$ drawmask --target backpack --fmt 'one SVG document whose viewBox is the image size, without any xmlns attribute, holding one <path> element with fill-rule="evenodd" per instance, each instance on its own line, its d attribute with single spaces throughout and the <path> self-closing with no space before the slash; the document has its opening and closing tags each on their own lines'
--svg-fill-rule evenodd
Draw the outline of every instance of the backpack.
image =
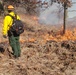
<svg viewBox="0 0 76 75">
<path fill-rule="evenodd" d="M 13 21 L 12 25 L 10 29 L 11 32 L 14 32 L 18 35 L 22 34 L 24 31 L 24 26 L 21 20 L 17 19 L 17 15 L 15 13 L 15 17 L 9 14 L 8 14 L 11 18 L 12 16 Z"/>
</svg>

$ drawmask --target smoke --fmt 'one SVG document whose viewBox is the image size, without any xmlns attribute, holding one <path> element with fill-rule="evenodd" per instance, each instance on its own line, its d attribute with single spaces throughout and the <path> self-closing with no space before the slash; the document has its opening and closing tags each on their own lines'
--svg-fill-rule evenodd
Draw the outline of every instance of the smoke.
<svg viewBox="0 0 76 75">
<path fill-rule="evenodd" d="M 63 8 L 61 4 L 55 3 L 54 4 L 43 11 L 40 12 L 39 21 L 39 23 L 44 24 L 56 25 L 62 23 L 63 21 Z"/>
</svg>

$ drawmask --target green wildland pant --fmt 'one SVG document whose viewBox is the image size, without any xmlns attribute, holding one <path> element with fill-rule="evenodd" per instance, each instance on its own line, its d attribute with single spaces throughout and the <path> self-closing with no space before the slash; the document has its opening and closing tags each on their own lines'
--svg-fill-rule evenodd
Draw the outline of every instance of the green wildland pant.
<svg viewBox="0 0 76 75">
<path fill-rule="evenodd" d="M 20 36 L 16 36 L 16 37 L 12 35 L 12 36 L 9 37 L 9 43 L 12 48 L 14 56 L 16 57 L 20 57 L 21 52 L 20 48 L 19 37 Z"/>
</svg>

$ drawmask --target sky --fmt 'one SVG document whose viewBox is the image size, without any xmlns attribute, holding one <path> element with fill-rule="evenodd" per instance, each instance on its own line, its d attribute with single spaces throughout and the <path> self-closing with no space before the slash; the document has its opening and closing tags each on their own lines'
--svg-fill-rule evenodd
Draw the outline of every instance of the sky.
<svg viewBox="0 0 76 75">
<path fill-rule="evenodd" d="M 68 17 L 71 18 L 75 17 L 76 15 L 76 11 L 72 12 L 68 12 Z M 71 10 L 69 11 L 73 10 L 76 10 L 76 4 L 72 4 L 72 7 L 67 9 L 69 10 L 67 11 Z M 76 2 L 76 0 L 72 0 L 72 2 Z"/>
</svg>

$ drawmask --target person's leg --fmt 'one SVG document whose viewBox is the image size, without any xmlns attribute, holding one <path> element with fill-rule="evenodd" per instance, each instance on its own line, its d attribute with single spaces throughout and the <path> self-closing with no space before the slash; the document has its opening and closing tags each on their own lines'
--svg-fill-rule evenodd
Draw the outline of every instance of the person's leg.
<svg viewBox="0 0 76 75">
<path fill-rule="evenodd" d="M 14 56 L 17 57 L 18 57 L 18 52 L 16 42 L 16 40 L 14 36 L 10 36 L 12 37 L 9 37 L 9 43 L 12 48 Z"/>
<path fill-rule="evenodd" d="M 19 40 L 19 36 L 17 36 L 16 38 L 15 36 L 16 42 L 16 44 L 18 52 L 18 57 L 20 57 L 21 53 L 20 44 Z"/>
</svg>

